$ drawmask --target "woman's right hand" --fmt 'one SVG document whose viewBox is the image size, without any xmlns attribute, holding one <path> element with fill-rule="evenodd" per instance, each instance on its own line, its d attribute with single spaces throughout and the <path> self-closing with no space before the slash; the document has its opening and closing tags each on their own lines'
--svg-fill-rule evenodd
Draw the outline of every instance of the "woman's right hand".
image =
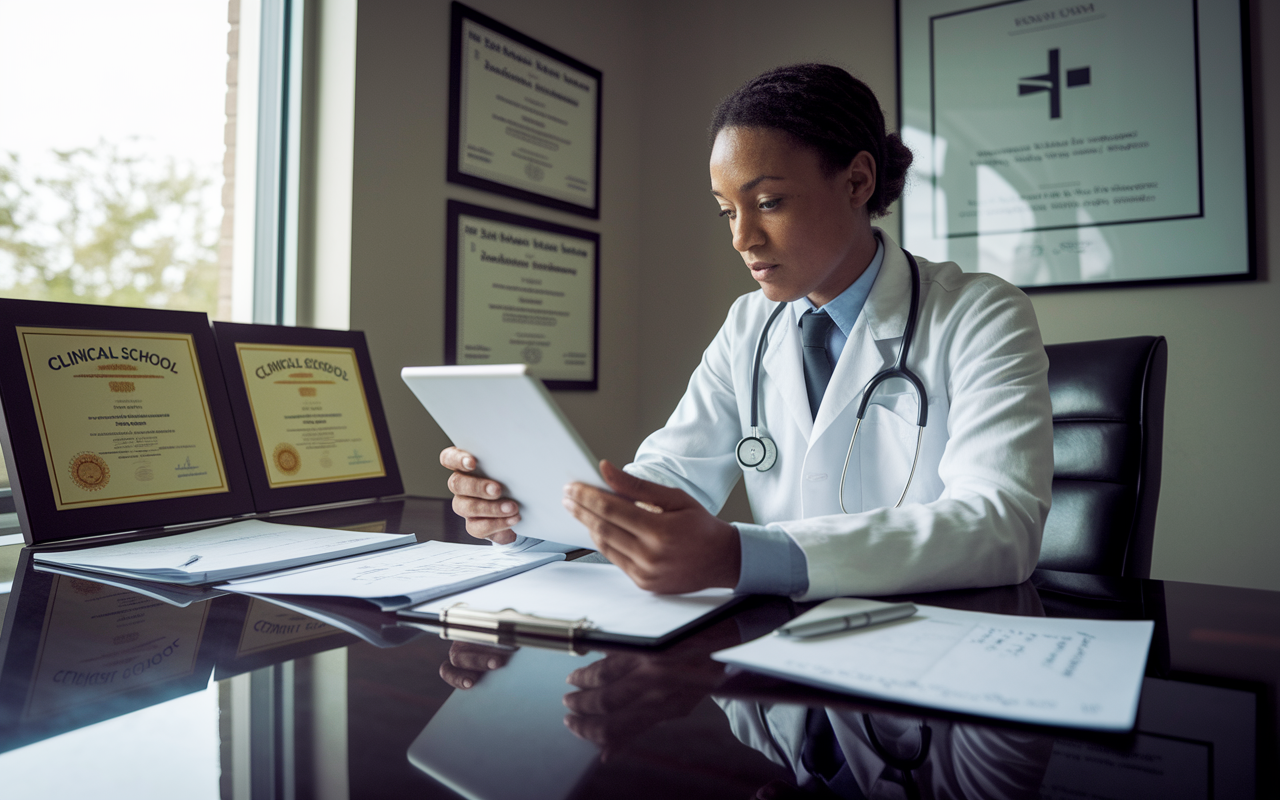
<svg viewBox="0 0 1280 800">
<path fill-rule="evenodd" d="M 454 447 L 448 447 L 441 452 L 440 463 L 452 472 L 447 484 L 454 497 L 452 507 L 454 512 L 465 519 L 467 532 L 474 537 L 488 539 L 497 544 L 507 544 L 516 540 L 516 533 L 510 528 L 520 520 L 518 503 L 502 496 L 504 489 L 498 482 L 473 474 L 478 467 L 477 459 L 469 453 Z"/>
</svg>

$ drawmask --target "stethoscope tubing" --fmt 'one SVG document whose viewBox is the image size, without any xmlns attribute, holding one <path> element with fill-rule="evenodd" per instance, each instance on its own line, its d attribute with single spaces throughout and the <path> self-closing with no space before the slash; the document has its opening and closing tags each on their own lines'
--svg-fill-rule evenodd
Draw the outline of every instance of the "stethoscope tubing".
<svg viewBox="0 0 1280 800">
<path fill-rule="evenodd" d="M 912 254 L 904 250 L 912 275 L 911 298 L 902 343 L 895 363 L 872 377 L 865 386 L 856 416 L 855 425 L 842 470 L 838 493 L 838 499 L 842 513 L 850 513 L 845 509 L 843 497 L 847 470 L 859 429 L 874 391 L 885 381 L 894 378 L 905 379 L 915 390 L 918 406 L 917 425 L 918 429 L 916 446 L 910 473 L 894 508 L 901 506 L 912 482 L 918 465 L 928 414 L 927 392 L 922 381 L 906 364 L 917 326 L 922 288 L 922 280 L 918 263 Z M 752 437 L 759 437 L 758 406 L 760 392 L 759 375 L 769 330 L 788 303 L 780 302 L 768 318 L 761 331 L 753 363 L 750 426 Z"/>
</svg>

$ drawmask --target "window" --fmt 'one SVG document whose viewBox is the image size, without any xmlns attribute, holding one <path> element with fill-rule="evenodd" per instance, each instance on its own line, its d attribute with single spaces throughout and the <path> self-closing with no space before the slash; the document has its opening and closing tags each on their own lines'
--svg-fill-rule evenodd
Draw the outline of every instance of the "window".
<svg viewBox="0 0 1280 800">
<path fill-rule="evenodd" d="M 0 105 L 6 123 L 0 127 L 0 297 L 206 311 L 214 319 L 290 323 L 295 249 L 279 245 L 296 226 L 297 170 L 297 126 L 286 122 L 298 116 L 303 3 L 287 0 L 118 0 L 112 3 L 82 0 L 41 3 L 0 0 L 0 75 Z M 13 510 L 7 474 L 0 458 L 0 513 Z"/>
</svg>

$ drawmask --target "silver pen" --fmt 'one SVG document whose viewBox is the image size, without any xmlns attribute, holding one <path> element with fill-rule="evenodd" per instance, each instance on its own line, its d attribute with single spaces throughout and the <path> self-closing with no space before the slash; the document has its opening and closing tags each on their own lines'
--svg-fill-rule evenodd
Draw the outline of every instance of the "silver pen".
<svg viewBox="0 0 1280 800">
<path fill-rule="evenodd" d="M 872 626 L 912 616 L 917 612 L 916 606 L 910 602 L 891 603 L 853 598 L 837 598 L 825 602 L 777 629 L 776 634 L 792 638 L 807 638 Z"/>
<path fill-rule="evenodd" d="M 184 568 L 189 566 L 195 563 L 201 559 L 201 556 L 197 554 L 198 555 L 193 555 L 181 566 Z"/>
</svg>

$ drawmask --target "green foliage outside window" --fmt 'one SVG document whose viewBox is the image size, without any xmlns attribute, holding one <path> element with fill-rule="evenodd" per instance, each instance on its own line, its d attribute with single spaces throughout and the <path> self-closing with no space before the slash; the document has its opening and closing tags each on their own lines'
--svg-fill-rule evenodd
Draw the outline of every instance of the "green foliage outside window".
<svg viewBox="0 0 1280 800">
<path fill-rule="evenodd" d="M 147 158 L 136 141 L 122 147 L 104 141 L 93 147 L 53 152 L 53 158 L 34 168 L 14 154 L 0 154 L 0 295 L 29 299 L 216 312 L 218 293 L 217 252 L 221 212 L 211 191 L 217 169 L 201 170 L 195 165 Z"/>
</svg>

